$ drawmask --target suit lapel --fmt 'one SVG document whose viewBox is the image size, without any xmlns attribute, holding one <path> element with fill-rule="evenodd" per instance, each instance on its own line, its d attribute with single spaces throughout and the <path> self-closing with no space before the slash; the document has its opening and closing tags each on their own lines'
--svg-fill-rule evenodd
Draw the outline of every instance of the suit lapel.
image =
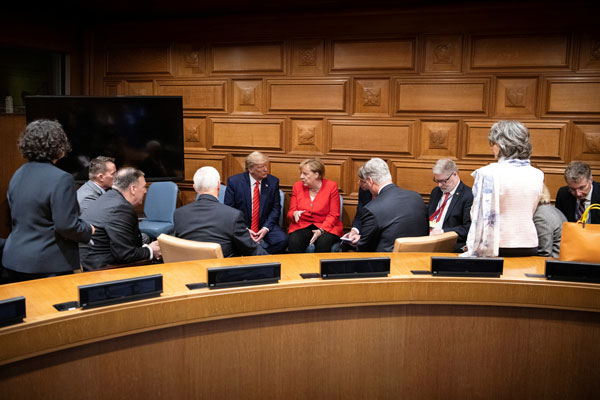
<svg viewBox="0 0 600 400">
<path fill-rule="evenodd" d="M 430 216 L 434 213 L 436 209 L 440 199 L 443 193 L 442 192 L 438 186 L 438 190 L 434 190 L 433 193 L 432 197 L 430 199 L 429 216 Z"/>
<path fill-rule="evenodd" d="M 259 221 L 263 221 L 263 214 L 264 210 L 267 200 L 269 197 L 271 189 L 268 179 L 268 174 L 267 177 L 261 181 L 260 207 L 259 208 Z"/>
<path fill-rule="evenodd" d="M 454 208 L 460 201 L 461 197 L 463 193 L 463 185 L 462 181 L 460 181 L 456 190 L 453 196 L 452 196 L 450 204 L 449 204 L 447 212 L 443 222 L 445 223 L 445 222 L 452 214 L 452 212 Z"/>
<path fill-rule="evenodd" d="M 246 214 L 248 217 L 248 223 L 251 224 L 252 214 L 252 206 L 253 188 L 250 188 L 250 177 L 249 172 L 245 172 L 243 176 L 243 180 L 245 187 L 242 192 L 244 195 L 244 203 L 246 207 Z"/>
</svg>

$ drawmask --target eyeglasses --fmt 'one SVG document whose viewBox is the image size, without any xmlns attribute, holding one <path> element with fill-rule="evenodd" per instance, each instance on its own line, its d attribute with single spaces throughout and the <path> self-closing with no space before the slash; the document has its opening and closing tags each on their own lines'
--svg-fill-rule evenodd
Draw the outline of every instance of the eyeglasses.
<svg viewBox="0 0 600 400">
<path fill-rule="evenodd" d="M 447 178 L 440 180 L 436 180 L 435 176 L 432 181 L 436 183 L 437 184 L 442 184 L 442 185 L 447 183 L 450 178 L 454 175 L 454 172 L 447 177 Z"/>
<path fill-rule="evenodd" d="M 591 179 L 584 184 L 577 187 L 573 187 L 569 185 L 568 184 L 568 188 L 571 193 L 582 192 L 586 191 L 591 185 Z"/>
</svg>

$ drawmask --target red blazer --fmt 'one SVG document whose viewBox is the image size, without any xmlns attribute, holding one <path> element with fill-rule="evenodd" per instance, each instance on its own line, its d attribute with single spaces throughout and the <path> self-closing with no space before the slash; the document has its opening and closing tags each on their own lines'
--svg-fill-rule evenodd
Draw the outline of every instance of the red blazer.
<svg viewBox="0 0 600 400">
<path fill-rule="evenodd" d="M 290 222 L 289 229 L 289 233 L 309 226 L 312 224 L 328 232 L 339 236 L 343 236 L 343 226 L 340 220 L 340 201 L 338 188 L 336 183 L 322 178 L 322 186 L 314 201 L 311 201 L 308 187 L 305 187 L 301 181 L 296 182 L 293 187 L 290 206 L 287 217 Z M 307 210 L 301 216 L 297 224 L 294 222 L 293 213 L 298 210 Z"/>
</svg>

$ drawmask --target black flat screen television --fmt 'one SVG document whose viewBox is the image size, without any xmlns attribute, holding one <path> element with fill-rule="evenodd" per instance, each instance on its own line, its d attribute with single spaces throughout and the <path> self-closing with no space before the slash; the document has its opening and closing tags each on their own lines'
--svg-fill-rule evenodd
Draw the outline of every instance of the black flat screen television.
<svg viewBox="0 0 600 400">
<path fill-rule="evenodd" d="M 40 119 L 56 120 L 61 123 L 71 143 L 72 151 L 57 162 L 57 166 L 72 174 L 77 183 L 82 183 L 88 180 L 88 164 L 91 159 L 101 155 L 115 158 L 117 168 L 129 166 L 143 170 L 147 181 L 179 181 L 184 179 L 183 121 L 182 100 L 181 96 L 112 96 L 106 97 L 84 96 L 30 96 L 25 99 L 27 123 Z"/>
</svg>

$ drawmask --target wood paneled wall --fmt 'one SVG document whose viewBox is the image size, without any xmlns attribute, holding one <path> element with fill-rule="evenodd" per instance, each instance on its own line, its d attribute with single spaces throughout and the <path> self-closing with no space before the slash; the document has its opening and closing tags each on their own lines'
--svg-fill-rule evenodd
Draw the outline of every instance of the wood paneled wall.
<svg viewBox="0 0 600 400">
<path fill-rule="evenodd" d="M 494 12 L 454 9 L 451 14 L 403 12 L 273 18 L 212 19 L 98 26 L 90 30 L 89 93 L 96 95 L 183 95 L 186 183 L 181 185 L 188 201 L 192 199 L 191 179 L 196 169 L 207 164 L 217 168 L 224 179 L 243 170 L 244 156 L 256 149 L 270 155 L 272 173 L 281 179 L 282 188 L 288 193 L 298 176 L 297 163 L 307 157 L 318 156 L 326 163 L 326 177 L 337 182 L 344 197 L 344 225 L 351 223 L 358 189 L 356 175 L 358 167 L 375 155 L 388 161 L 397 185 L 420 192 L 426 199 L 433 186 L 431 167 L 442 156 L 457 160 L 464 182 L 472 184 L 471 171 L 494 160 L 486 138 L 491 124 L 500 119 L 519 119 L 531 129 L 534 163 L 543 170 L 552 195 L 563 183 L 564 166 L 573 159 L 589 161 L 596 175 L 600 175 L 600 31 L 579 29 L 574 15 L 555 13 L 539 27 L 533 27 L 527 15 L 507 29 L 499 22 L 513 11 L 496 7 Z"/>
</svg>

